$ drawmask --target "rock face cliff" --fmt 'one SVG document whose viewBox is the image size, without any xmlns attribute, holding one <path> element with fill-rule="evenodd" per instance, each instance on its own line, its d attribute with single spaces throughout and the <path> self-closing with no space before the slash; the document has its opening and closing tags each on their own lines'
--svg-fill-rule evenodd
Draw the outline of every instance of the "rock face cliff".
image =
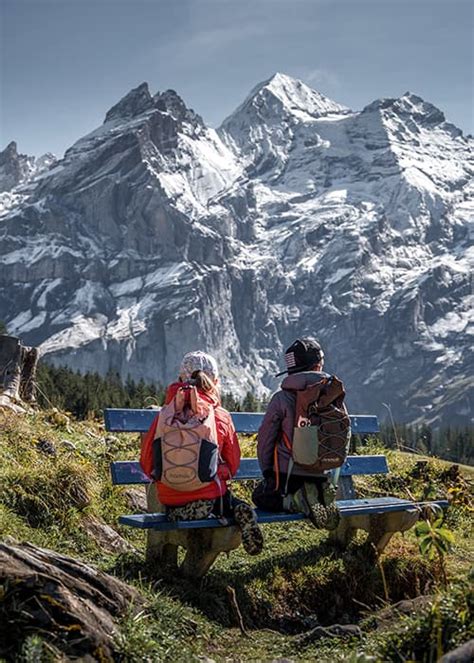
<svg viewBox="0 0 474 663">
<path fill-rule="evenodd" d="M 11 141 L 3 151 L 0 151 L 0 216 L 5 214 L 14 207 L 19 205 L 29 194 L 31 188 L 31 184 L 35 178 L 48 169 L 55 163 L 56 157 L 50 153 L 47 153 L 37 159 L 37 158 L 23 154 L 19 154 L 17 150 L 17 145 L 15 141 Z"/>
<path fill-rule="evenodd" d="M 282 351 L 296 336 L 315 334 L 325 346 L 328 370 L 336 372 L 346 381 L 350 411 L 384 414 L 383 402 L 390 403 L 397 419 L 409 421 L 423 420 L 436 423 L 455 415 L 457 422 L 469 421 L 472 367 L 468 325 L 472 304 L 468 227 L 474 216 L 472 140 L 446 121 L 440 110 L 413 94 L 376 101 L 355 113 L 289 77 L 279 74 L 259 85 L 216 132 L 172 90 L 152 96 L 146 84 L 139 85 L 108 111 L 103 125 L 74 144 L 57 163 L 37 177 L 24 196 L 0 218 L 0 318 L 27 343 L 38 344 L 49 359 L 82 370 L 118 370 L 122 375 L 164 382 L 174 377 L 182 353 L 199 347 L 214 353 L 220 362 L 225 388 L 240 394 L 248 389 L 271 390 L 278 384 L 273 375 L 282 369 Z"/>
</svg>

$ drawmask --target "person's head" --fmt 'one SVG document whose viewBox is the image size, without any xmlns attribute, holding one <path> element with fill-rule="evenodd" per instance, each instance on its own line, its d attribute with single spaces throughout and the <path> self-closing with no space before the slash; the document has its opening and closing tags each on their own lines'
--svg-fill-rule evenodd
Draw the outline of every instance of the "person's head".
<svg viewBox="0 0 474 663">
<path fill-rule="evenodd" d="M 201 351 L 195 351 L 185 354 L 182 360 L 179 371 L 179 377 L 181 381 L 193 381 L 197 388 L 209 393 L 212 392 L 218 395 L 219 372 L 216 360 L 210 355 Z"/>
<path fill-rule="evenodd" d="M 292 374 L 304 371 L 321 371 L 324 364 L 324 353 L 319 342 L 313 338 L 308 337 L 296 340 L 285 352 L 285 358 L 286 370 L 277 375 L 281 375 L 284 373 Z"/>
</svg>

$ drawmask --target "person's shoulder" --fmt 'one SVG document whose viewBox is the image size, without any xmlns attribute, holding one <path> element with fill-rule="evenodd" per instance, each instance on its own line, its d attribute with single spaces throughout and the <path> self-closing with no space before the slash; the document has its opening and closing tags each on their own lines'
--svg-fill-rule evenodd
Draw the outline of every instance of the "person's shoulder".
<svg viewBox="0 0 474 663">
<path fill-rule="evenodd" d="M 234 423 L 232 421 L 232 417 L 229 411 L 219 405 L 217 405 L 214 409 L 216 419 L 218 419 L 224 423 L 230 424 Z"/>
<path fill-rule="evenodd" d="M 280 389 L 273 393 L 270 399 L 266 408 L 266 412 L 272 414 L 276 411 L 283 409 L 287 398 L 287 395 L 285 391 Z"/>
<path fill-rule="evenodd" d="M 270 399 L 269 404 L 275 403 L 276 404 L 281 402 L 285 399 L 286 395 L 286 391 L 281 388 L 278 389 L 278 390 L 273 393 Z"/>
<path fill-rule="evenodd" d="M 176 394 L 178 390 L 182 385 L 182 383 L 180 382 L 176 382 L 169 384 L 166 389 L 165 398 L 165 404 L 167 404 L 173 399 Z"/>
</svg>

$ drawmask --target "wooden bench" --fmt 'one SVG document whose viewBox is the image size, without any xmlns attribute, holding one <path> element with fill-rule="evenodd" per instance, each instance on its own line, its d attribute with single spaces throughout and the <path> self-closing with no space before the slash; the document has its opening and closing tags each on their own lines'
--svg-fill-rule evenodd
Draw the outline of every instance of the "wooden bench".
<svg viewBox="0 0 474 663">
<path fill-rule="evenodd" d="M 148 513 L 120 516 L 119 523 L 148 531 L 147 561 L 155 566 L 170 565 L 176 566 L 178 546 L 184 547 L 187 552 L 181 568 L 184 574 L 193 577 L 200 577 L 206 573 L 220 552 L 227 552 L 238 547 L 241 542 L 239 530 L 230 518 L 226 527 L 216 518 L 193 521 L 172 522 L 167 519 L 163 507 L 158 501 L 155 488 L 136 461 L 118 461 L 110 464 L 113 485 L 147 485 L 147 499 Z M 446 500 L 419 502 L 394 497 L 356 498 L 353 476 L 363 475 L 387 474 L 389 470 L 385 455 L 348 456 L 340 471 L 337 502 L 342 518 L 338 529 L 330 534 L 332 540 L 346 547 L 357 529 L 366 530 L 369 540 L 381 553 L 395 532 L 405 531 L 414 525 L 424 507 L 435 504 L 439 507 L 446 508 L 448 504 Z M 147 432 L 158 410 L 105 409 L 105 430 L 112 432 Z M 257 431 L 263 417 L 261 413 L 231 413 L 237 432 L 251 434 Z M 351 417 L 352 433 L 362 435 L 377 433 L 379 429 L 376 416 L 358 415 Z M 261 479 L 262 475 L 256 458 L 243 458 L 234 481 Z M 274 513 L 256 509 L 259 523 L 278 523 L 305 519 L 304 514 Z"/>
</svg>

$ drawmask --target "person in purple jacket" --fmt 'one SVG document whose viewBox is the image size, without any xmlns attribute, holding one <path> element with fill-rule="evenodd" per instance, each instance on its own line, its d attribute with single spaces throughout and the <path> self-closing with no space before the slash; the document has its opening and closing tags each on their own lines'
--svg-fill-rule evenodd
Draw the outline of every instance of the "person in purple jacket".
<svg viewBox="0 0 474 663">
<path fill-rule="evenodd" d="M 279 374 L 288 373 L 280 388 L 272 397 L 258 432 L 257 456 L 264 480 L 258 484 L 253 493 L 253 500 L 257 507 L 267 511 L 304 512 L 316 528 L 335 529 L 339 522 L 339 515 L 335 502 L 336 490 L 326 475 L 314 475 L 295 465 L 288 477 L 288 466 L 292 453 L 283 439 L 292 440 L 295 421 L 296 392 L 330 376 L 323 371 L 324 361 L 324 354 L 319 342 L 313 338 L 302 338 L 296 340 L 286 351 L 285 356 L 286 370 Z"/>
</svg>

